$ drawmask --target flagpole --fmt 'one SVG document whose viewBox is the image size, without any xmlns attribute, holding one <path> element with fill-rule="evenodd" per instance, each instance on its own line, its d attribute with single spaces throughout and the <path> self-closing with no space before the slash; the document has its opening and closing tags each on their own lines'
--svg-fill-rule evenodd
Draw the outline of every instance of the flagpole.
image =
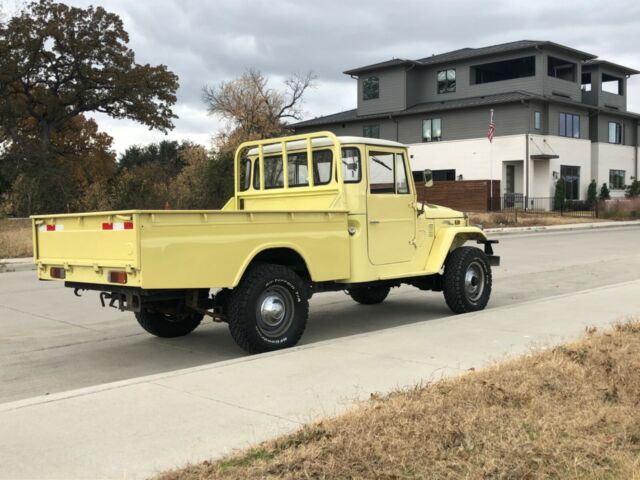
<svg viewBox="0 0 640 480">
<path fill-rule="evenodd" d="M 490 153 L 489 157 L 490 161 L 490 211 L 494 211 L 493 192 L 493 133 L 489 139 L 490 141 Z M 494 124 L 494 109 L 490 109 L 490 126 Z"/>
</svg>

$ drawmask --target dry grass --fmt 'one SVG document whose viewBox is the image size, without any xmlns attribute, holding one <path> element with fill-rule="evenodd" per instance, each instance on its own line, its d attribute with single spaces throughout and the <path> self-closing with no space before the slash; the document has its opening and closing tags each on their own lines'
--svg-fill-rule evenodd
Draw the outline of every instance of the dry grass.
<svg viewBox="0 0 640 480">
<path fill-rule="evenodd" d="M 582 341 L 504 363 L 453 379 L 371 400 L 362 407 L 341 416 L 305 426 L 301 430 L 216 462 L 207 462 L 163 474 L 161 480 L 190 479 L 304 478 L 501 479 L 640 479 L 640 321 L 624 323 L 603 334 L 591 329 Z"/>
<path fill-rule="evenodd" d="M 28 257 L 33 255 L 32 240 L 31 221 L 27 219 L 0 219 L 0 258 L 7 258 Z"/>
<path fill-rule="evenodd" d="M 601 217 L 612 220 L 633 220 L 640 219 L 640 198 L 625 198 L 623 199 L 611 199 L 601 203 Z"/>
<path fill-rule="evenodd" d="M 507 213 L 501 212 L 492 212 L 488 213 L 469 213 L 469 221 L 471 225 L 481 224 L 485 228 L 510 227 L 523 226 L 521 227 L 536 226 L 563 225 L 567 224 L 586 223 L 601 221 L 600 219 L 589 217 L 575 217 L 555 215 L 533 214 L 527 214 L 518 212 L 516 221 L 516 216 L 511 212 Z"/>
</svg>

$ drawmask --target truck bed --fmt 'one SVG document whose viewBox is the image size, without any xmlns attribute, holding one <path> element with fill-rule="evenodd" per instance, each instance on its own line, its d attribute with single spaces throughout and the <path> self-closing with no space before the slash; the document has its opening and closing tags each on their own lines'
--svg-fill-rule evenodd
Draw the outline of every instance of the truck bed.
<svg viewBox="0 0 640 480">
<path fill-rule="evenodd" d="M 126 272 L 126 286 L 148 289 L 197 288 L 231 288 L 236 286 L 250 261 L 263 250 L 285 248 L 296 251 L 305 261 L 313 280 L 322 281 L 345 279 L 350 276 L 349 241 L 346 211 L 327 210 L 323 211 L 183 211 L 171 210 L 149 211 L 132 210 L 126 211 L 33 216 L 34 259 L 38 268 L 38 277 L 43 280 L 54 279 L 51 268 L 64 269 L 64 280 L 72 282 L 110 285 L 109 271 Z"/>
</svg>

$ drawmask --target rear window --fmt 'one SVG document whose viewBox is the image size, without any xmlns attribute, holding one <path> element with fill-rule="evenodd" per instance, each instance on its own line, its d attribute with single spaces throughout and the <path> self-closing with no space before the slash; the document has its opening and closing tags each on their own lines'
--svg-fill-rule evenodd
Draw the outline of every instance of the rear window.
<svg viewBox="0 0 640 480">
<path fill-rule="evenodd" d="M 318 150 L 313 152 L 314 185 L 327 185 L 331 180 L 333 157 L 332 151 L 326 149 L 324 150 Z"/>
<path fill-rule="evenodd" d="M 264 180 L 266 189 L 275 188 L 280 188 L 284 186 L 283 175 L 283 164 L 282 155 L 272 156 L 264 157 Z"/>
</svg>

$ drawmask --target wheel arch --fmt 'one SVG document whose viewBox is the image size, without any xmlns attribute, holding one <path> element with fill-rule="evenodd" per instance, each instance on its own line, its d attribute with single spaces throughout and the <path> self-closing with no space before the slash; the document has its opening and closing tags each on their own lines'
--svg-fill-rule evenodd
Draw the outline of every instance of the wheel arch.
<svg viewBox="0 0 640 480">
<path fill-rule="evenodd" d="M 289 244 L 275 244 L 256 248 L 247 258 L 234 279 L 232 287 L 236 287 L 247 271 L 251 266 L 258 262 L 271 263 L 285 266 L 290 268 L 303 278 L 308 280 L 312 279 L 313 275 L 308 262 L 304 255 L 296 246 Z"/>
<path fill-rule="evenodd" d="M 487 240 L 485 233 L 477 227 L 463 227 L 459 228 L 446 228 L 442 229 L 437 233 L 428 257 L 425 270 L 427 274 L 433 274 L 439 272 L 443 265 L 449 253 L 469 241 L 482 241 Z"/>
</svg>

